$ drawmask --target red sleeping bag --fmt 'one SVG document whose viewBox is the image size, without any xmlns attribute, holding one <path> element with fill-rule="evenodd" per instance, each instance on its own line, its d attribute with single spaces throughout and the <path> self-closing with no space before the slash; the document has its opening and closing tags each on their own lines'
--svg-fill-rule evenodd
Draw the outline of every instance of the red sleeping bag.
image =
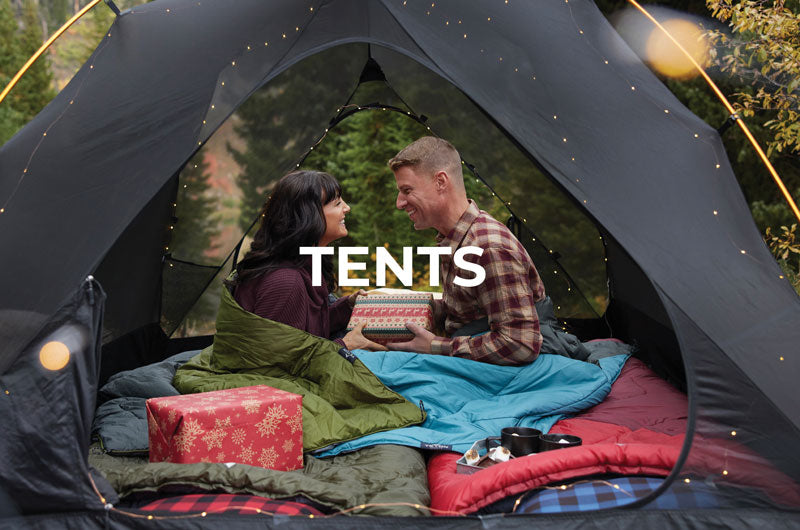
<svg viewBox="0 0 800 530">
<path fill-rule="evenodd" d="M 440 453 L 431 458 L 428 465 L 428 475 L 432 512 L 439 515 L 471 513 L 506 497 L 550 484 L 562 483 L 576 478 L 608 473 L 627 475 L 667 476 L 676 464 L 683 445 L 687 419 L 688 403 L 686 396 L 661 379 L 636 358 L 627 361 L 606 400 L 575 417 L 557 422 L 549 432 L 576 435 L 582 438 L 581 446 L 545 452 L 511 460 L 470 475 L 456 473 L 456 462 L 462 455 L 455 453 Z M 754 456 L 738 444 L 728 443 L 729 451 L 717 439 L 707 449 L 695 441 L 690 462 L 697 472 L 717 474 L 734 468 L 740 483 L 763 487 L 768 491 L 780 491 L 784 502 L 798 502 L 799 495 L 793 482 L 767 465 L 754 465 Z"/>
</svg>

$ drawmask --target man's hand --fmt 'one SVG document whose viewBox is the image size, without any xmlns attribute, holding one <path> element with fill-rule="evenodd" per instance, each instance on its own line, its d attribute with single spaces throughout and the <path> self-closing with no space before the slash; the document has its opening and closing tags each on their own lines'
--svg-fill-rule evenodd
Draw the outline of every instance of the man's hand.
<svg viewBox="0 0 800 530">
<path fill-rule="evenodd" d="M 435 335 L 429 331 L 418 325 L 413 323 L 407 322 L 405 327 L 415 335 L 413 340 L 406 342 L 386 344 L 390 350 L 401 351 L 411 351 L 421 353 L 431 353 L 431 343 Z"/>
<path fill-rule="evenodd" d="M 366 324 L 366 320 L 356 325 L 356 327 L 346 334 L 342 339 L 348 350 L 363 349 L 376 351 L 381 350 L 385 351 L 388 348 L 372 341 L 363 336 L 362 331 Z"/>
</svg>

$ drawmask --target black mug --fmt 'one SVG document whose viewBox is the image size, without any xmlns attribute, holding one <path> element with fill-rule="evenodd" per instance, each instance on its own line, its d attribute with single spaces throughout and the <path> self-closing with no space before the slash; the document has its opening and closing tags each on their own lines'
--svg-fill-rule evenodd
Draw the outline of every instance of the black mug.
<svg viewBox="0 0 800 530">
<path fill-rule="evenodd" d="M 552 433 L 550 434 L 543 434 L 540 438 L 540 450 L 541 452 L 578 446 L 582 445 L 582 441 L 580 437 L 572 435 L 556 433 Z"/>
<path fill-rule="evenodd" d="M 539 452 L 541 431 L 532 428 L 522 427 L 506 427 L 501 430 L 501 444 L 509 450 L 513 456 L 518 457 L 524 456 L 533 453 Z"/>
</svg>

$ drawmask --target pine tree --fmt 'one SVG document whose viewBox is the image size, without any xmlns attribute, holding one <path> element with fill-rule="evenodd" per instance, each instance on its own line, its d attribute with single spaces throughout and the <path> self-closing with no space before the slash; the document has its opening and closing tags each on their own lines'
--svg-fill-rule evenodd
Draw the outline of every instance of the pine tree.
<svg viewBox="0 0 800 530">
<path fill-rule="evenodd" d="M 0 144 L 4 143 L 21 127 L 30 120 L 54 97 L 55 93 L 52 88 L 52 75 L 47 57 L 42 55 L 22 77 L 6 98 L 0 105 Z M 42 43 L 42 36 L 36 4 L 31 0 L 25 0 L 22 11 L 23 26 L 20 31 L 14 12 L 8 0 L 0 0 L 0 85 L 4 88 L 29 58 L 38 50 Z"/>
<path fill-rule="evenodd" d="M 217 199 L 210 195 L 211 186 L 209 182 L 210 176 L 208 172 L 209 166 L 205 159 L 206 149 L 201 149 L 186 165 L 179 176 L 175 217 L 169 249 L 172 256 L 178 259 L 199 264 L 217 265 L 208 257 L 216 248 L 215 238 L 219 235 L 217 209 Z M 199 326 L 204 326 L 213 321 L 215 316 L 219 299 L 219 288 L 222 282 L 215 282 L 200 298 L 185 318 L 178 332 L 179 337 L 190 334 Z M 179 296 L 192 297 L 199 296 L 208 278 L 198 271 L 185 286 Z M 203 327 L 203 332 L 209 331 Z"/>
<path fill-rule="evenodd" d="M 294 169 L 298 158 L 323 132 L 328 120 L 336 113 L 336 106 L 342 104 L 352 90 L 352 81 L 363 64 L 349 46 L 341 46 L 313 56 L 285 71 L 267 86 L 256 92 L 237 110 L 235 131 L 246 143 L 246 149 L 229 148 L 242 171 L 236 182 L 242 191 L 240 226 L 246 230 L 257 216 L 267 196 L 269 187 L 288 171 Z"/>
<path fill-rule="evenodd" d="M 22 77 L 14 89 L 16 96 L 16 108 L 23 116 L 25 122 L 29 121 L 45 107 L 56 94 L 52 87 L 53 77 L 47 55 L 43 54 L 36 60 Z M 23 29 L 19 36 L 20 50 L 24 58 L 23 61 L 27 61 L 41 46 L 43 42 L 42 34 L 37 7 L 33 0 L 25 0 L 22 13 Z"/>
<path fill-rule="evenodd" d="M 69 0 L 39 0 L 40 10 L 44 15 L 47 22 L 47 29 L 49 33 L 51 33 L 58 29 L 68 18 L 70 14 L 70 4 Z"/>
<path fill-rule="evenodd" d="M 303 168 L 327 171 L 336 177 L 342 185 L 344 199 L 352 209 L 347 219 L 348 237 L 335 244 L 369 247 L 371 255 L 353 259 L 367 262 L 367 273 L 358 276 L 371 278 L 371 285 L 375 286 L 375 247 L 386 247 L 402 267 L 403 247 L 435 246 L 435 230 L 415 231 L 406 213 L 395 208 L 397 192 L 393 175 L 386 162 L 409 143 L 426 133 L 426 128 L 411 119 L 396 112 L 364 111 L 350 117 L 334 128 L 303 164 Z M 431 289 L 427 281 L 429 258 L 415 256 L 413 268 L 416 288 Z M 405 287 L 392 275 L 387 274 L 388 287 Z"/>
<path fill-rule="evenodd" d="M 22 63 L 20 50 L 16 36 L 18 28 L 14 13 L 9 0 L 0 0 L 0 90 L 6 86 L 17 72 Z M 24 122 L 23 116 L 16 108 L 13 98 L 7 97 L 0 105 L 0 145 L 6 142 Z"/>
<path fill-rule="evenodd" d="M 179 185 L 176 204 L 176 218 L 170 246 L 173 255 L 179 259 L 202 263 L 206 261 L 205 256 L 215 249 L 214 239 L 218 234 L 216 211 L 216 199 L 208 194 L 211 187 L 209 181 L 208 164 L 205 160 L 205 150 L 201 149 L 186 165 L 179 176 Z"/>
</svg>

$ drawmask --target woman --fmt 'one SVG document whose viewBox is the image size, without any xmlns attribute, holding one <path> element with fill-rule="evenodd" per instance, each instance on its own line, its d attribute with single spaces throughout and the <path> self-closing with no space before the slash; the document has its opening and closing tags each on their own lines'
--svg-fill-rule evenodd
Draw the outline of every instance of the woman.
<svg viewBox="0 0 800 530">
<path fill-rule="evenodd" d="M 311 280 L 311 256 L 299 254 L 299 247 L 324 246 L 347 235 L 345 216 L 351 210 L 341 197 L 341 187 L 334 177 L 326 173 L 317 171 L 295 171 L 284 176 L 276 185 L 262 211 L 262 221 L 248 252 L 236 267 L 236 274 L 226 283 L 234 288 L 233 294 L 236 301 L 243 309 L 267 319 L 284 323 L 325 339 L 345 327 L 348 322 L 357 296 L 366 294 L 363 290 L 329 304 L 328 292 L 336 289 L 331 256 L 323 256 L 322 272 L 325 285 L 314 287 Z M 362 324 L 336 341 L 348 349 L 362 349 L 385 350 L 385 347 L 367 339 L 361 334 Z"/>
</svg>

